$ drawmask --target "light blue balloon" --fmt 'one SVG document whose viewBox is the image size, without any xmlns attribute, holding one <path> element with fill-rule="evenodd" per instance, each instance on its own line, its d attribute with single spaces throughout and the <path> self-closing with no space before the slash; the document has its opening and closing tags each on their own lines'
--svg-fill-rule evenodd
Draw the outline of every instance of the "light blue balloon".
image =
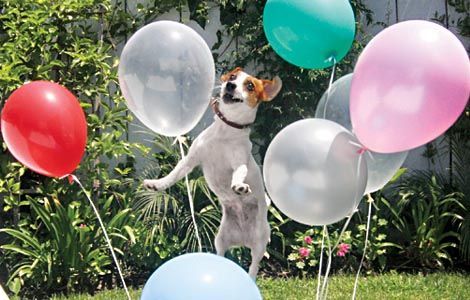
<svg viewBox="0 0 470 300">
<path fill-rule="evenodd" d="M 204 253 L 193 253 L 183 255 L 175 258 L 165 263 L 154 272 L 147 282 L 142 293 L 141 300 L 254 300 L 262 300 L 261 294 L 255 283 L 247 273 L 243 269 L 233 262 L 223 257 L 212 254 Z"/>
<path fill-rule="evenodd" d="M 334 82 L 331 87 L 329 93 L 326 91 L 320 100 L 316 110 L 315 117 L 331 120 L 341 125 L 347 129 L 353 131 L 350 117 L 349 102 L 350 92 L 353 75 L 352 73 L 344 76 Z M 372 193 L 384 187 L 393 177 L 402 165 L 408 155 L 408 151 L 393 153 L 378 153 L 371 151 L 367 151 L 364 155 L 367 162 L 368 176 L 367 185 L 364 194 Z"/>
<path fill-rule="evenodd" d="M 332 66 L 335 60 L 340 61 L 349 51 L 355 37 L 355 20 L 352 8 L 348 0 L 268 0 L 265 6 L 263 16 L 263 25 L 266 36 L 273 49 L 285 60 L 300 67 L 314 69 L 320 69 Z"/>
</svg>

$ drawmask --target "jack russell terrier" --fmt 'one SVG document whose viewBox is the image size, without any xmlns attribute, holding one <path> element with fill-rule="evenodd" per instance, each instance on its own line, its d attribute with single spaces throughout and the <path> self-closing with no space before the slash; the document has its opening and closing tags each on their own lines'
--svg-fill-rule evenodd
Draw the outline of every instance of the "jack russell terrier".
<svg viewBox="0 0 470 300">
<path fill-rule="evenodd" d="M 270 239 L 270 228 L 267 219 L 267 205 L 262 176 L 259 168 L 251 152 L 252 144 L 249 139 L 250 131 L 250 125 L 254 123 L 258 106 L 262 102 L 271 101 L 279 92 L 282 86 L 282 80 L 277 76 L 272 80 L 261 80 L 247 74 L 238 67 L 221 77 L 222 82 L 220 100 L 212 102 L 212 107 L 215 113 L 214 122 L 197 137 L 190 148 L 186 157 L 182 159 L 168 176 L 157 180 L 144 180 L 144 186 L 149 189 L 160 191 L 167 189 L 181 179 L 195 167 L 200 165 L 208 185 L 217 196 L 222 206 L 223 213 L 220 227 L 215 240 L 215 246 L 218 255 L 224 256 L 226 251 L 233 246 L 245 246 L 251 249 L 252 262 L 249 268 L 249 274 L 253 279 L 257 275 L 260 262 L 266 250 L 266 246 Z"/>
</svg>

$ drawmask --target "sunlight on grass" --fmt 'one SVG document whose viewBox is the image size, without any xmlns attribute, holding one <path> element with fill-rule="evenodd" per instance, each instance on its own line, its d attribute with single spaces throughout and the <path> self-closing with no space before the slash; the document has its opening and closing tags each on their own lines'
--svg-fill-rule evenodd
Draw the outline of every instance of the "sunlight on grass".
<svg viewBox="0 0 470 300">
<path fill-rule="evenodd" d="M 363 277 L 360 279 L 358 291 L 358 299 L 455 299 L 470 299 L 470 290 L 468 286 L 470 282 L 470 276 L 459 274 L 450 274 L 438 273 L 424 276 L 406 274 L 391 273 L 383 275 Z M 259 279 L 258 284 L 265 300 L 292 300 L 315 299 L 316 289 L 316 278 L 308 279 Z M 332 276 L 329 284 L 328 299 L 350 299 L 353 288 L 354 281 L 354 277 L 350 275 Z M 54 300 L 106 300 L 111 299 L 115 300 L 126 299 L 124 291 L 118 289 L 116 290 L 99 292 L 94 296 L 85 295 L 57 296 L 51 298 Z M 132 299 L 139 299 L 141 290 L 131 290 Z"/>
</svg>

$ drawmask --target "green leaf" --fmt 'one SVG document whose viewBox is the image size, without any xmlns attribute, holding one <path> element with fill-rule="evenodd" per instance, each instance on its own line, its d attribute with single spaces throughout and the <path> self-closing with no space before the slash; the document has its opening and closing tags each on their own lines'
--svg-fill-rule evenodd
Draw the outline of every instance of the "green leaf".
<svg viewBox="0 0 470 300">
<path fill-rule="evenodd" d="M 124 229 L 127 233 L 129 237 L 132 244 L 135 244 L 136 242 L 136 238 L 134 232 L 134 230 L 128 225 L 126 225 L 123 227 Z"/>
<path fill-rule="evenodd" d="M 400 168 L 394 175 L 392 178 L 393 179 L 390 179 L 389 183 L 393 183 L 397 181 L 402 175 L 406 173 L 407 169 L 408 168 Z"/>
<path fill-rule="evenodd" d="M 22 286 L 20 278 L 15 278 L 15 279 L 9 282 L 8 287 L 11 292 L 15 295 L 18 295 L 20 291 Z"/>
</svg>

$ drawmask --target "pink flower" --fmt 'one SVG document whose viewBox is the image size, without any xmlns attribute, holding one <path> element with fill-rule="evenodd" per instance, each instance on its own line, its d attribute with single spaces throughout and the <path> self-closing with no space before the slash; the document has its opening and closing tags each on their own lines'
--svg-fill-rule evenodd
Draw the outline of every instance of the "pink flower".
<svg viewBox="0 0 470 300">
<path fill-rule="evenodd" d="M 84 223 L 80 224 L 80 226 L 78 227 L 82 228 L 86 228 L 86 224 L 82 224 Z"/>
<path fill-rule="evenodd" d="M 338 256 L 344 257 L 346 253 L 347 254 L 350 250 L 350 245 L 348 244 L 342 243 L 338 245 L 337 257 Z"/>
<path fill-rule="evenodd" d="M 312 244 L 313 240 L 310 236 L 305 236 L 304 241 L 305 243 L 309 245 Z"/>
<path fill-rule="evenodd" d="M 310 254 L 310 250 L 304 247 L 302 247 L 299 249 L 299 253 L 302 258 L 308 257 Z"/>
</svg>

